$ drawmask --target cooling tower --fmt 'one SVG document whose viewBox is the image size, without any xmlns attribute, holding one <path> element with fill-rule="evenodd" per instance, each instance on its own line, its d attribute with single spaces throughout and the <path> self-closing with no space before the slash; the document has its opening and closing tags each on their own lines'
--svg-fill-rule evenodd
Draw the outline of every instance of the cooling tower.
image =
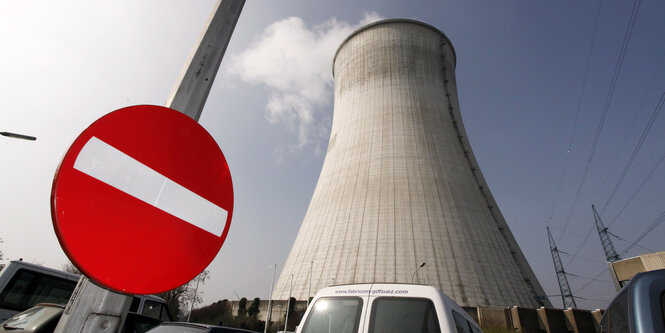
<svg viewBox="0 0 665 333">
<path fill-rule="evenodd" d="M 456 54 L 448 38 L 437 29 L 421 22 L 401 19 L 391 19 L 370 24 L 352 33 L 340 46 L 333 62 L 334 88 L 334 112 L 330 139 L 322 170 L 307 212 L 273 294 L 274 299 L 287 299 L 291 289 L 294 298 L 305 299 L 327 285 L 372 282 L 424 283 L 439 288 L 459 304 L 465 306 L 522 306 L 533 307 L 550 304 L 494 201 L 473 154 L 462 123 L 458 101 L 455 74 Z M 423 261 L 425 265 L 414 273 Z"/>
</svg>

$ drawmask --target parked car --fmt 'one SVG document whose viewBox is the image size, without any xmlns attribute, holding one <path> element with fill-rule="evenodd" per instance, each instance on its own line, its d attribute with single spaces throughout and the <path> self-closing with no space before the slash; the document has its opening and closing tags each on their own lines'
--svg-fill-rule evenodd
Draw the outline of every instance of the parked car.
<svg viewBox="0 0 665 333">
<path fill-rule="evenodd" d="M 29 332 L 40 333 L 53 332 L 61 316 L 64 309 L 64 305 L 43 303 L 29 309 L 13 316 L 0 324 L 0 332 Z"/>
<path fill-rule="evenodd" d="M 238 328 L 227 327 L 193 323 L 179 322 L 164 322 L 147 332 L 150 333 L 255 333 L 255 332 Z"/>
<path fill-rule="evenodd" d="M 441 332 L 474 333 L 481 333 L 482 331 L 476 322 L 459 306 L 439 290 L 431 286 L 407 284 L 391 284 L 374 283 L 335 286 L 322 289 L 315 295 L 300 324 L 296 329 L 296 333 L 317 333 L 324 332 L 347 333 L 437 333 Z"/>
<path fill-rule="evenodd" d="M 68 301 L 81 276 L 74 274 L 18 260 L 20 261 L 0 261 L 0 322 L 20 312 L 28 309 L 39 303 L 46 303 L 63 304 Z M 174 320 L 163 298 L 153 295 L 134 296 L 129 312 L 149 316 L 164 321 Z"/>
<path fill-rule="evenodd" d="M 636 274 L 622 289 L 607 308 L 601 320 L 601 332 L 608 333 L 635 333 L 658 332 L 665 332 L 665 269 Z"/>
<path fill-rule="evenodd" d="M 65 307 L 63 304 L 41 303 L 29 309 L 13 316 L 0 324 L 0 332 L 9 332 L 20 333 L 24 332 L 37 333 L 53 333 L 61 317 Z M 123 328 L 122 333 L 143 333 L 160 324 L 160 320 L 149 316 L 141 315 L 134 313 L 128 313 Z"/>
</svg>

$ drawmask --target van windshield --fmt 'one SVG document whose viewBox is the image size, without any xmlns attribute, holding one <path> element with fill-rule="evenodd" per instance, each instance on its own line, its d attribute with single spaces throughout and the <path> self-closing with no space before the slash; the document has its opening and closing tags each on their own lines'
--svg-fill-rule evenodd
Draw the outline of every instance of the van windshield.
<svg viewBox="0 0 665 333">
<path fill-rule="evenodd" d="M 318 299 L 313 306 L 303 327 L 302 333 L 354 333 L 358 331 L 359 320 L 362 308 L 362 299 L 355 297 L 338 297 L 330 298 L 324 297 Z"/>
</svg>

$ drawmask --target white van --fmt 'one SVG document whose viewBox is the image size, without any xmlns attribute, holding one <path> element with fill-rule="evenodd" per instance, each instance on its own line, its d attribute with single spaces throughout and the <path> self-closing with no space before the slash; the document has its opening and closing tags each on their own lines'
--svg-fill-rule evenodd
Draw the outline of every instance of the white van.
<svg viewBox="0 0 665 333">
<path fill-rule="evenodd" d="M 66 272 L 22 261 L 6 261 L 0 261 L 0 322 L 39 303 L 45 303 L 66 304 L 80 279 L 80 275 Z M 129 311 L 135 313 L 149 316 L 163 321 L 174 320 L 163 298 L 152 295 L 136 296 L 135 295 Z"/>
<path fill-rule="evenodd" d="M 431 286 L 407 284 L 372 283 L 334 286 L 320 290 L 313 299 L 296 331 L 298 333 L 319 333 L 323 332 L 336 333 L 406 333 L 411 332 L 424 333 L 453 332 L 464 333 L 481 333 L 482 331 L 478 325 L 465 311 L 439 290 Z"/>
</svg>

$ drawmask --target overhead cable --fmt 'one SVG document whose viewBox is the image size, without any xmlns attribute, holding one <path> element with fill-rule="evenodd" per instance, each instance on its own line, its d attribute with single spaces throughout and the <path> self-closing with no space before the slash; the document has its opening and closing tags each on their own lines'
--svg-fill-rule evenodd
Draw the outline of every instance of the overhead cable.
<svg viewBox="0 0 665 333">
<path fill-rule="evenodd" d="M 584 289 L 596 281 L 599 281 L 598 278 L 605 273 L 606 273 L 606 270 L 604 269 L 597 274 L 597 275 L 584 285 L 582 287 L 575 291 L 575 293 L 577 293 Z"/>
<path fill-rule="evenodd" d="M 665 153 L 663 153 L 657 162 L 654 166 L 646 176 L 627 202 L 608 225 L 608 227 L 612 225 L 630 204 L 636 197 L 647 183 L 665 159 Z M 578 255 L 588 239 L 594 230 L 594 226 L 591 226 L 585 235 L 584 239 L 581 244 L 572 256 L 570 260 L 566 263 L 565 267 L 567 267 L 573 262 L 575 258 L 580 258 Z M 618 238 L 623 240 L 623 239 L 615 235 L 612 235 Z"/>
<path fill-rule="evenodd" d="M 624 206 L 620 210 L 609 224 L 608 227 L 612 225 L 630 204 L 637 195 L 640 192 L 650 179 L 651 177 L 660 166 L 665 159 L 665 151 L 654 166 L 646 176 L 636 190 L 631 196 Z"/>
<path fill-rule="evenodd" d="M 609 90 L 604 103 L 599 123 L 596 130 L 591 148 L 587 159 L 582 178 L 575 194 L 571 208 L 558 241 L 559 243 L 563 236 L 571 220 L 575 208 L 579 201 L 579 197 L 589 171 L 590 165 L 593 159 L 604 124 L 614 94 L 614 90 L 624 61 L 627 48 L 629 44 L 639 8 L 642 0 L 636 0 L 633 6 L 628 24 L 625 32 L 620 54 L 615 67 Z"/>
<path fill-rule="evenodd" d="M 664 210 L 662 214 L 657 217 L 647 229 L 634 241 L 622 252 L 622 255 L 626 254 L 629 251 L 634 247 L 647 235 L 656 227 L 665 220 L 665 212 Z"/>
<path fill-rule="evenodd" d="M 637 144 L 627 162 L 617 182 L 614 187 L 601 212 L 601 216 L 610 203 L 623 181 L 625 176 L 630 168 L 645 139 L 649 133 L 654 123 L 660 112 L 665 101 L 665 91 L 664 91 L 656 107 L 652 113 L 650 118 L 640 137 Z"/>
<path fill-rule="evenodd" d="M 595 16 L 593 29 L 590 46 L 587 52 L 587 56 L 581 90 L 576 109 L 572 132 L 567 147 L 567 154 L 564 163 L 564 167 L 560 177 L 559 182 L 552 206 L 550 210 L 549 220 L 551 221 L 553 215 L 558 202 L 563 182 L 565 178 L 570 157 L 579 120 L 579 116 L 581 112 L 581 107 L 584 97 L 586 91 L 587 81 L 592 53 L 595 42 L 599 16 L 602 3 L 602 0 L 599 0 Z"/>
</svg>

